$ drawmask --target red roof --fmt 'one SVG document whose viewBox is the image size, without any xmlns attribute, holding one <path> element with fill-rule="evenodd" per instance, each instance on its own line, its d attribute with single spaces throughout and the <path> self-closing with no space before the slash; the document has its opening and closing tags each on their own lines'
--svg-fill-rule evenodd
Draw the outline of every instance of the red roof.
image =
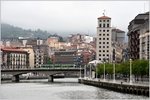
<svg viewBox="0 0 150 100">
<path fill-rule="evenodd" d="M 26 53 L 28 52 L 21 49 L 11 49 L 1 48 L 2 51 L 13 52 L 18 52 L 22 53 Z"/>
<path fill-rule="evenodd" d="M 112 19 L 110 17 L 106 16 L 102 16 L 97 19 Z"/>
</svg>

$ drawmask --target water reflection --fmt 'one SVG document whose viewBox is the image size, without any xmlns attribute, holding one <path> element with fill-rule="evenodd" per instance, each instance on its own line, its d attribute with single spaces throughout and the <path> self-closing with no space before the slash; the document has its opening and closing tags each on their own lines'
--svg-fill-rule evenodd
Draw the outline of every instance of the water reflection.
<svg viewBox="0 0 150 100">
<path fill-rule="evenodd" d="M 12 83 L 8 82 L 7 85 L 4 81 L 0 87 L 0 100 L 66 100 L 64 99 L 70 100 L 83 99 L 87 100 L 88 99 L 92 100 L 105 99 L 148 99 L 148 97 L 142 96 L 138 96 L 134 95 L 126 94 L 110 91 L 106 89 L 103 89 L 91 86 L 80 84 L 77 83 L 77 79 L 70 79 L 68 78 L 64 79 L 55 79 L 54 83 L 48 83 L 48 80 L 28 80 L 22 81 L 19 83 Z"/>
</svg>

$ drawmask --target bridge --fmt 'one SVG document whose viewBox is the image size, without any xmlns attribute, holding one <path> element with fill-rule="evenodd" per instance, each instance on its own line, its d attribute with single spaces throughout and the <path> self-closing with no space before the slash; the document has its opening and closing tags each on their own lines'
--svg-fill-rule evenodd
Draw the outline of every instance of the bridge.
<svg viewBox="0 0 150 100">
<path fill-rule="evenodd" d="M 48 80 L 49 82 L 53 82 L 54 80 L 54 75 L 59 74 L 63 74 L 61 73 L 66 74 L 71 74 L 69 75 L 76 73 L 79 75 L 80 75 L 80 72 L 83 76 L 84 70 L 83 68 L 37 68 L 35 69 L 5 69 L 1 70 L 1 74 L 8 74 L 13 76 L 12 79 L 13 82 L 19 82 L 20 78 L 19 80 L 19 75 L 30 73 L 32 72 L 33 73 L 40 73 L 44 74 L 48 76 Z"/>
</svg>

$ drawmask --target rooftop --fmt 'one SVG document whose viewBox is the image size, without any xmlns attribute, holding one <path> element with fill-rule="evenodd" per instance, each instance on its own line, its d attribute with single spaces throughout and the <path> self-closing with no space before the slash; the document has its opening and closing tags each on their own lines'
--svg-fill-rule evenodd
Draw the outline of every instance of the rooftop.
<svg viewBox="0 0 150 100">
<path fill-rule="evenodd" d="M 111 30 L 114 31 L 118 33 L 124 33 L 126 32 L 119 29 L 115 28 Z"/>
<path fill-rule="evenodd" d="M 112 19 L 110 17 L 106 16 L 102 16 L 97 19 Z"/>
<path fill-rule="evenodd" d="M 13 52 L 14 52 L 27 53 L 27 51 L 22 50 L 24 49 L 20 49 L 8 48 L 1 48 L 2 51 Z"/>
</svg>

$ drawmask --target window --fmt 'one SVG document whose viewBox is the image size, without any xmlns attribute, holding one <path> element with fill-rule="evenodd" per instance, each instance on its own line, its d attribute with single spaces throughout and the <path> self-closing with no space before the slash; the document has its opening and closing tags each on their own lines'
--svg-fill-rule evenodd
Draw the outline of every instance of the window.
<svg viewBox="0 0 150 100">
<path fill-rule="evenodd" d="M 101 52 L 101 50 L 98 51 Z"/>
<path fill-rule="evenodd" d="M 105 34 L 102 35 L 105 36 Z"/>
<path fill-rule="evenodd" d="M 109 24 L 107 24 L 107 27 L 109 27 Z"/>
<path fill-rule="evenodd" d="M 101 42 L 98 43 L 101 44 Z"/>
<path fill-rule="evenodd" d="M 102 51 L 105 52 L 105 50 Z"/>
<path fill-rule="evenodd" d="M 109 50 L 106 51 L 109 52 Z"/>
<path fill-rule="evenodd" d="M 98 55 L 101 56 L 101 54 Z"/>
<path fill-rule="evenodd" d="M 105 54 L 102 55 L 105 56 Z"/>
<path fill-rule="evenodd" d="M 105 46 L 102 47 L 105 48 Z"/>
<path fill-rule="evenodd" d="M 101 30 L 98 31 L 101 32 Z"/>
<path fill-rule="evenodd" d="M 101 34 L 98 35 L 101 36 Z"/>
<path fill-rule="evenodd" d="M 103 24 L 103 27 L 105 27 L 105 24 Z"/>
<path fill-rule="evenodd" d="M 101 58 L 98 59 L 101 60 Z"/>
<path fill-rule="evenodd" d="M 105 20 L 102 21 L 105 22 Z"/>
<path fill-rule="evenodd" d="M 101 24 L 99 24 L 99 27 L 101 27 Z"/>
<path fill-rule="evenodd" d="M 109 40 L 109 38 L 106 39 Z"/>
<path fill-rule="evenodd" d="M 109 54 L 106 55 L 109 56 Z"/>
<path fill-rule="evenodd" d="M 102 31 L 105 32 L 105 30 Z"/>
<path fill-rule="evenodd" d="M 105 38 L 102 39 L 105 40 Z"/>
<path fill-rule="evenodd" d="M 105 44 L 105 42 L 102 43 Z"/>
<path fill-rule="evenodd" d="M 101 20 L 98 21 L 101 22 Z"/>
<path fill-rule="evenodd" d="M 106 35 L 109 36 L 109 34 Z"/>
<path fill-rule="evenodd" d="M 109 46 L 106 47 L 109 48 Z"/>
<path fill-rule="evenodd" d="M 101 38 L 98 39 L 101 40 Z"/>
<path fill-rule="evenodd" d="M 109 20 L 106 21 L 109 22 Z"/>
<path fill-rule="evenodd" d="M 106 43 L 109 44 L 109 42 Z"/>
<path fill-rule="evenodd" d="M 101 46 L 98 47 L 101 48 Z"/>
<path fill-rule="evenodd" d="M 109 30 L 106 31 L 109 32 Z"/>
</svg>

